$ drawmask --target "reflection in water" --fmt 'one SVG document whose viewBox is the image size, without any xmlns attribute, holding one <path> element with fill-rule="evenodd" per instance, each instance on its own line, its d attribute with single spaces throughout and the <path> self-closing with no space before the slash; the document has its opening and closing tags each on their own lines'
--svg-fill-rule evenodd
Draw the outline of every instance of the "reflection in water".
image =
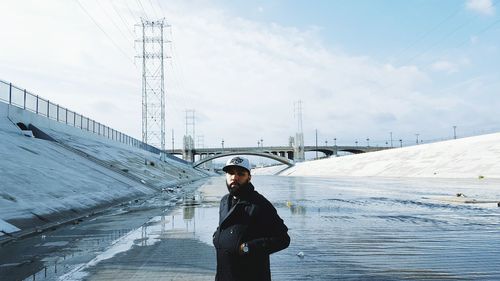
<svg viewBox="0 0 500 281">
<path fill-rule="evenodd" d="M 199 202 L 197 201 L 195 196 L 191 196 L 187 197 L 184 197 L 183 200 L 183 216 L 184 220 L 192 220 L 194 216 L 194 212 L 196 204 L 197 205 L 199 205 Z"/>
<path fill-rule="evenodd" d="M 500 199 L 500 182 L 482 182 L 451 180 L 344 178 L 331 179 L 295 177 L 254 176 L 252 180 L 258 191 L 271 201 L 289 228 L 289 233 L 292 239 L 290 247 L 271 256 L 271 265 L 273 280 L 439 280 L 500 280 L 500 209 L 494 204 L 466 204 L 443 200 L 460 192 L 474 198 Z M 218 202 L 225 192 L 223 177 L 211 179 L 200 188 L 200 193 L 184 197 L 179 208 L 170 213 L 160 213 L 137 230 L 120 230 L 122 238 L 110 249 L 100 255 L 97 259 L 105 259 L 136 246 L 154 246 L 168 239 L 198 239 L 211 247 L 212 234 L 218 223 Z"/>
<path fill-rule="evenodd" d="M 296 215 L 305 215 L 306 213 L 306 209 L 305 207 L 298 204 L 287 201 L 286 205 L 290 210 L 291 214 Z"/>
<path fill-rule="evenodd" d="M 68 261 L 75 259 L 80 259 L 83 257 L 88 256 L 92 249 L 98 248 L 102 245 L 106 245 L 121 238 L 135 229 L 114 229 L 108 233 L 101 235 L 84 236 L 80 241 L 80 246 L 84 250 L 72 251 L 68 251 L 68 249 L 60 250 L 57 255 L 44 258 L 44 265 L 37 271 L 26 278 L 22 279 L 23 281 L 40 280 L 57 280 L 57 277 L 64 273 L 64 270 L 67 270 L 67 265 L 63 265 Z M 50 244 L 53 245 L 57 245 L 57 242 L 51 243 L 45 243 L 46 241 L 51 240 L 57 241 L 61 239 L 65 239 L 68 237 L 60 237 L 49 234 L 40 235 L 40 240 L 41 244 L 36 246 L 42 246 Z M 25 264 L 19 264 L 18 266 L 25 266 Z M 1 273 L 0 277 L 3 277 Z"/>
<path fill-rule="evenodd" d="M 306 213 L 306 208 L 300 204 L 298 200 L 303 199 L 304 195 L 302 191 L 303 189 L 297 187 L 300 185 L 299 178 L 294 177 L 287 183 L 289 183 L 289 187 L 287 191 L 288 199 L 286 203 L 286 205 L 290 210 L 291 214 L 296 215 L 305 215 Z"/>
<path fill-rule="evenodd" d="M 472 205 L 452 203 L 439 198 L 449 196 L 454 197 L 459 191 L 478 198 L 500 198 L 499 184 L 492 182 L 488 184 L 468 181 L 449 180 L 348 178 L 325 179 L 321 178 L 255 176 L 252 180 L 258 192 L 270 199 L 289 228 L 292 241 L 289 248 L 271 256 L 273 280 L 399 280 L 403 279 L 450 280 L 500 280 L 500 255 L 500 209 L 492 204 L 478 204 Z M 218 184 L 214 183 L 204 187 L 211 195 Z M 215 215 L 216 205 L 204 208 Z"/>
<path fill-rule="evenodd" d="M 148 236 L 147 225 L 143 225 L 141 228 L 141 238 L 140 240 L 141 246 L 148 246 L 147 241 L 149 237 Z"/>
<path fill-rule="evenodd" d="M 188 221 L 193 219 L 195 211 L 195 207 L 193 206 L 184 206 L 183 209 L 183 219 Z"/>
</svg>

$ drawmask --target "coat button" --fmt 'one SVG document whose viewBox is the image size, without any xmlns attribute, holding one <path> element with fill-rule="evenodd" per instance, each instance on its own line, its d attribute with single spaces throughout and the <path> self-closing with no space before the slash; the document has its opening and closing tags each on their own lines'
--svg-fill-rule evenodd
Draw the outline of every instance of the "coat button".
<svg viewBox="0 0 500 281">
<path fill-rule="evenodd" d="M 230 233 L 231 234 L 233 234 L 233 230 L 231 228 Z"/>
</svg>

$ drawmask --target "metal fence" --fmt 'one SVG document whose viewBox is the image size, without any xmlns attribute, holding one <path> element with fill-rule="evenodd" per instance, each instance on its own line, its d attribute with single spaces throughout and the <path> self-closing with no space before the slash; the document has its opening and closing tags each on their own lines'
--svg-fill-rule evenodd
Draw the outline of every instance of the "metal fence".
<svg viewBox="0 0 500 281">
<path fill-rule="evenodd" d="M 0 101 L 1 101 L 59 122 L 102 136 L 112 140 L 158 154 L 162 151 L 161 150 L 127 135 L 113 129 L 96 121 L 42 98 L 27 91 L 4 81 L 0 80 Z M 171 159 L 183 161 L 175 156 L 167 155 Z"/>
</svg>

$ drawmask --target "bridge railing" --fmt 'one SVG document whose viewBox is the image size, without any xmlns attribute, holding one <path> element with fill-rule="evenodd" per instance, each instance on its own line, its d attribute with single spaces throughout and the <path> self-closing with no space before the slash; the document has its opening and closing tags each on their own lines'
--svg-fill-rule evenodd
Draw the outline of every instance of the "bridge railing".
<svg viewBox="0 0 500 281">
<path fill-rule="evenodd" d="M 51 102 L 36 95 L 7 82 L 0 80 L 0 101 L 4 102 L 17 107 L 37 114 L 56 121 L 112 140 L 145 150 L 153 153 L 160 154 L 161 150 L 155 147 L 109 127 L 83 115 Z M 169 158 L 183 161 L 177 157 L 165 154 Z"/>
</svg>

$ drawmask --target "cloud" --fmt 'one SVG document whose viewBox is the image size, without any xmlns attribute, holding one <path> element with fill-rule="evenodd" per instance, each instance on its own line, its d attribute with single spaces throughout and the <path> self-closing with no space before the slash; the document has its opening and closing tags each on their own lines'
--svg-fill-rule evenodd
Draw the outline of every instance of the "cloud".
<svg viewBox="0 0 500 281">
<path fill-rule="evenodd" d="M 431 68 L 435 71 L 449 73 L 447 74 L 455 73 L 459 71 L 458 65 L 454 63 L 448 61 L 444 61 L 443 60 L 435 62 L 431 66 Z"/>
<path fill-rule="evenodd" d="M 172 44 L 165 48 L 172 59 L 167 60 L 166 77 L 166 139 L 170 141 L 172 129 L 175 136 L 175 146 L 180 147 L 185 129 L 185 109 L 196 110 L 196 134 L 204 136 L 205 147 L 219 147 L 223 138 L 226 146 L 253 146 L 261 137 L 266 145 L 286 145 L 289 137 L 295 135 L 294 101 L 303 100 L 303 120 L 306 143 L 313 143 L 315 128 L 319 131 L 321 140 L 335 137 L 346 144 L 353 140 L 369 137 L 374 140 L 386 138 L 391 130 L 399 139 L 404 132 L 412 136 L 419 127 L 428 130 L 428 134 L 439 134 L 443 129 L 435 123 L 447 125 L 450 114 L 460 104 L 466 104 L 474 88 L 465 88 L 461 98 L 438 92 L 433 73 L 414 65 L 395 66 L 370 57 L 336 52 L 324 44 L 321 30 L 315 27 L 302 29 L 270 23 L 256 22 L 230 14 L 221 7 L 212 7 L 208 1 L 195 1 L 196 9 L 187 1 L 172 1 L 163 6 L 164 15 L 172 27 Z M 137 138 L 141 137 L 141 73 L 106 37 L 74 2 L 46 0 L 43 4 L 33 1 L 30 5 L 28 16 L 18 13 L 9 13 L 0 19 L 0 24 L 11 24 L 12 29 L 2 29 L 2 38 L 13 38 L 0 44 L 0 78 L 12 81 L 60 104 Z M 123 38 L 100 7 L 91 2 L 81 1 L 89 12 L 116 42 L 133 57 L 132 38 Z M 136 2 L 111 1 L 102 4 L 116 22 L 121 22 L 109 5 L 113 4 L 129 24 L 138 22 L 139 7 L 132 7 Z M 463 63 L 443 60 L 433 64 L 431 70 L 455 74 Z M 11 1 L 12 9 L 24 11 L 18 1 Z M 465 113 L 470 112 L 471 108 L 463 107 Z M 438 115 L 440 122 L 433 121 Z"/>
<path fill-rule="evenodd" d="M 415 88 L 430 81 L 427 75 L 415 66 L 397 67 L 381 63 L 366 57 L 358 57 L 332 51 L 324 45 L 317 28 L 301 29 L 273 24 L 255 22 L 231 15 L 218 8 L 201 6 L 196 10 L 182 2 L 173 2 L 164 10 L 173 31 L 173 47 L 166 74 L 167 134 L 174 130 L 178 147 L 185 130 L 185 110 L 193 108 L 197 111 L 196 133 L 204 136 L 205 146 L 218 146 L 223 138 L 227 146 L 254 145 L 260 137 L 268 144 L 286 144 L 296 129 L 293 102 L 303 100 L 303 118 L 306 142 L 310 140 L 316 128 L 325 136 L 342 135 L 344 139 L 353 139 L 356 134 L 374 135 L 379 122 L 392 123 L 402 114 L 406 114 L 414 104 L 410 102 Z M 50 17 L 51 5 L 47 4 L 40 14 L 35 14 L 41 28 L 55 32 L 57 25 L 67 21 L 79 26 L 80 33 L 72 32 L 74 26 L 67 26 L 54 35 L 52 40 L 46 40 L 27 55 L 33 61 L 21 59 L 26 53 L 16 52 L 15 45 L 10 48 L 11 58 L 27 68 L 25 77 L 39 78 L 30 82 L 23 78 L 27 87 L 39 89 L 42 96 L 50 95 L 50 99 L 103 123 L 140 138 L 140 74 L 112 44 L 78 6 L 67 4 L 66 9 L 74 12 L 65 16 L 72 19 Z M 84 3 L 87 10 L 104 29 L 116 36 L 111 38 L 125 46 L 129 43 L 116 32 L 111 32 L 114 27 L 97 6 Z M 23 45 L 29 42 L 29 36 L 18 36 L 17 40 Z M 41 55 L 45 53 L 54 54 L 54 59 Z M 127 22 L 134 22 L 135 18 L 129 18 Z M 116 114 L 120 110 L 126 114 Z M 340 116 L 336 120 L 330 116 Z"/>
<path fill-rule="evenodd" d="M 495 14 L 495 9 L 491 0 L 467 0 L 466 4 L 466 8 L 477 13 L 490 16 L 491 15 Z"/>
<path fill-rule="evenodd" d="M 443 59 L 436 61 L 430 65 L 430 69 L 435 72 L 440 72 L 448 74 L 455 74 L 460 72 L 464 72 L 462 71 L 467 68 L 471 65 L 471 60 L 467 57 L 462 57 L 460 58 L 453 58 L 453 60 L 447 59 Z"/>
<path fill-rule="evenodd" d="M 398 68 L 378 63 L 367 58 L 336 54 L 324 48 L 316 37 L 309 32 L 273 25 L 258 24 L 240 19 L 236 20 L 219 16 L 210 20 L 210 24 L 197 23 L 195 19 L 189 20 L 189 24 L 179 27 L 183 29 L 200 29 L 195 32 L 185 30 L 180 34 L 197 34 L 197 37 L 177 37 L 177 43 L 184 46 L 183 50 L 192 55 L 188 58 L 183 58 L 184 68 L 188 69 L 196 83 L 189 85 L 192 93 L 200 93 L 211 98 L 202 105 L 193 99 L 192 103 L 205 110 L 212 110 L 211 117 L 218 124 L 217 128 L 210 129 L 212 135 L 225 136 L 226 144 L 247 142 L 252 145 L 258 137 L 262 137 L 271 143 L 285 143 L 289 136 L 295 133 L 295 122 L 293 118 L 293 102 L 300 99 L 304 101 L 304 117 L 305 131 L 319 128 L 326 135 L 333 135 L 334 131 L 353 131 L 379 120 L 370 118 L 372 114 L 378 116 L 386 114 L 391 100 L 426 80 L 426 75 L 414 67 L 404 67 Z M 333 111 L 345 112 L 345 120 L 335 120 L 343 125 L 325 123 L 328 114 Z M 204 44 L 205 48 L 201 50 L 187 50 Z M 212 138 L 205 137 L 208 143 Z"/>
</svg>

